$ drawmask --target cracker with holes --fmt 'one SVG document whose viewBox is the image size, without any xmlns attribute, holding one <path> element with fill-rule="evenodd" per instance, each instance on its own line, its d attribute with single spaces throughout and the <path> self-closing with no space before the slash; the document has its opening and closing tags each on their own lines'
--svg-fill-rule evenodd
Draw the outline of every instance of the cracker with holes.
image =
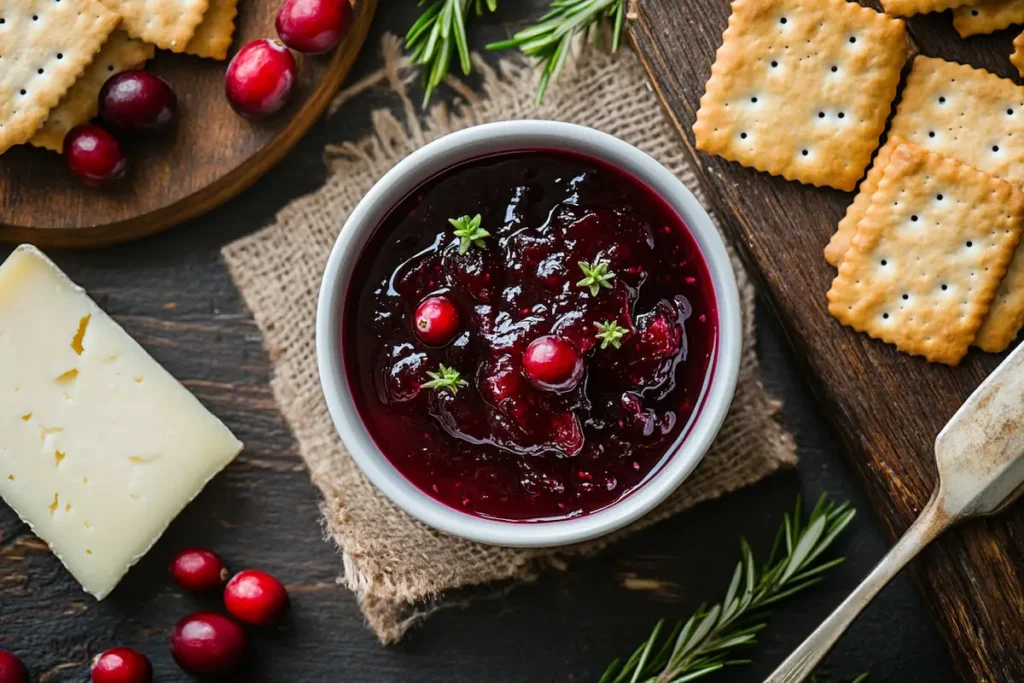
<svg viewBox="0 0 1024 683">
<path fill-rule="evenodd" d="M 965 38 L 976 35 L 992 33 L 1016 24 L 1024 23 L 1024 0 L 983 0 L 982 2 L 960 7 L 954 10 L 953 26 L 961 37 Z"/>
<path fill-rule="evenodd" d="M 1019 184 L 1024 183 L 1024 87 L 985 71 L 939 59 L 920 56 L 915 59 L 890 130 L 890 137 L 898 137 L 917 146 L 960 161 L 999 178 Z M 1012 342 L 1024 321 L 1024 256 L 1015 259 L 976 341 L 976 345 L 987 351 L 999 352 Z M 885 159 L 892 146 L 888 143 L 879 151 L 878 160 L 861 185 L 859 192 L 825 251 L 827 260 L 835 266 L 841 261 L 882 175 Z"/>
<path fill-rule="evenodd" d="M 185 52 L 196 56 L 221 60 L 226 59 L 235 29 L 235 20 L 237 13 L 237 0 L 210 0 L 208 9 L 204 15 L 201 23 L 186 47 Z"/>
<path fill-rule="evenodd" d="M 995 178 L 961 163 L 909 144 L 899 144 L 892 152 L 828 295 L 830 313 L 843 323 L 897 347 L 907 353 L 924 356 L 930 361 L 957 365 L 975 339 L 1019 243 L 1024 225 L 1024 193 L 1018 185 Z"/>
<path fill-rule="evenodd" d="M 131 38 L 122 30 L 116 30 L 110 37 L 90 64 L 56 107 L 50 112 L 43 125 L 29 141 L 31 145 L 61 152 L 64 135 L 73 128 L 92 119 L 98 113 L 98 94 L 105 81 L 111 76 L 122 71 L 140 67 L 154 55 L 155 46 Z"/>
<path fill-rule="evenodd" d="M 698 149 L 756 169 L 813 185 L 852 190 L 862 176 L 883 131 L 909 50 L 904 22 L 845 0 L 736 0 L 693 128 Z"/>
<path fill-rule="evenodd" d="M 123 16 L 123 27 L 130 36 L 153 44 L 160 48 L 180 53 L 184 51 L 195 33 L 209 6 L 209 0 L 100 0 L 112 11 Z"/>
<path fill-rule="evenodd" d="M 121 19 L 96 0 L 19 0 L 0 4 L 0 154 L 11 146 L 28 141 L 39 128 L 51 110 L 82 73 Z"/>
</svg>

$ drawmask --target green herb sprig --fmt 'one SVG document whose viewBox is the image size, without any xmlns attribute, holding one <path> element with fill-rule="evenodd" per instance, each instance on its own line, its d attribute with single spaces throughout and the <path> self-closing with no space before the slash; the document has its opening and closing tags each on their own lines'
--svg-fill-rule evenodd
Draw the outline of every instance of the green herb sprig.
<svg viewBox="0 0 1024 683">
<path fill-rule="evenodd" d="M 801 504 L 798 500 L 792 516 L 787 513 L 767 562 L 758 570 L 752 551 L 746 541 L 741 540 L 741 556 L 723 601 L 712 606 L 703 605 L 689 618 L 664 635 L 665 620 L 659 621 L 648 639 L 623 663 L 615 659 L 598 683 L 681 683 L 694 680 L 729 666 L 749 663 L 749 659 L 737 658 L 735 650 L 755 643 L 757 634 L 767 626 L 765 609 L 823 580 L 823 573 L 843 562 L 843 558 L 817 562 L 819 558 L 850 523 L 856 512 L 846 503 L 837 506 L 823 494 L 803 524 L 801 516 Z"/>
<path fill-rule="evenodd" d="M 577 286 L 588 288 L 592 297 L 596 297 L 602 288 L 612 289 L 611 281 L 616 277 L 615 273 L 609 270 L 609 263 L 601 259 L 597 259 L 592 263 L 588 263 L 584 261 L 577 262 L 585 277 L 576 283 Z"/>
<path fill-rule="evenodd" d="M 537 59 L 542 68 L 542 76 L 536 100 L 541 103 L 550 83 L 557 79 L 564 67 L 570 52 L 573 38 L 594 26 L 598 26 L 606 20 L 610 20 L 612 25 L 612 52 L 618 50 L 625 21 L 627 0 L 552 0 L 549 12 L 535 25 L 515 33 L 511 39 L 486 45 L 488 50 L 500 50 L 518 47 L 523 54 Z"/>
<path fill-rule="evenodd" d="M 427 374 L 431 380 L 422 384 L 422 388 L 441 390 L 448 390 L 453 396 L 458 393 L 459 388 L 468 386 L 468 382 L 462 379 L 460 372 L 443 364 L 439 364 L 439 372 L 434 372 L 428 371 Z"/>
<path fill-rule="evenodd" d="M 454 235 L 460 240 L 459 249 L 459 254 L 466 254 L 472 246 L 476 246 L 480 248 L 487 248 L 483 238 L 491 237 L 490 233 L 481 227 L 482 217 L 478 213 L 475 217 L 464 216 L 454 219 L 449 219 L 449 223 L 455 228 Z"/>
<path fill-rule="evenodd" d="M 616 349 L 621 348 L 621 339 L 628 333 L 628 329 L 618 325 L 617 321 L 612 320 L 607 322 L 598 322 L 594 323 L 595 327 L 600 331 L 594 336 L 601 341 L 600 350 L 606 350 L 610 344 Z"/>
<path fill-rule="evenodd" d="M 448 73 L 453 57 L 457 55 L 463 74 L 470 75 L 472 67 L 465 25 L 471 10 L 478 16 L 483 15 L 485 8 L 491 12 L 497 11 L 497 0 L 432 0 L 425 11 L 410 28 L 405 37 L 405 49 L 411 52 L 411 63 L 423 67 L 424 98 L 423 103 L 424 108 L 435 89 Z M 420 6 L 427 4 L 427 0 L 420 0 Z"/>
</svg>

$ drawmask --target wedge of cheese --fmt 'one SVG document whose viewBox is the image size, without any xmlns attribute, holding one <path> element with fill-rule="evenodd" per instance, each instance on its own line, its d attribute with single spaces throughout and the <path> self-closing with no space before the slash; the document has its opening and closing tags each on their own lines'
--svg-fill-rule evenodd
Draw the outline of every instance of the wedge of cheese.
<svg viewBox="0 0 1024 683">
<path fill-rule="evenodd" d="M 20 246 L 0 268 L 0 495 L 52 550 L 86 591 L 100 600 L 109 594 L 129 568 L 148 551 L 175 517 L 243 447 L 230 431 L 42 253 L 31 246 Z"/>
</svg>

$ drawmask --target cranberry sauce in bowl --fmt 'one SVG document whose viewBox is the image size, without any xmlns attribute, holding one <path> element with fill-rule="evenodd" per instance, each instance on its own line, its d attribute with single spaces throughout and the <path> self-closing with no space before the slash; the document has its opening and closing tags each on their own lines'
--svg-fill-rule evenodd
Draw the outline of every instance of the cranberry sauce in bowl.
<svg viewBox="0 0 1024 683">
<path fill-rule="evenodd" d="M 565 152 L 507 152 L 463 163 L 424 182 L 384 218 L 357 259 L 343 313 L 343 353 L 348 383 L 365 428 L 387 460 L 422 492 L 452 508 L 484 518 L 512 521 L 552 521 L 582 516 L 610 506 L 650 479 L 678 448 L 699 411 L 711 378 L 718 346 L 718 317 L 712 281 L 696 243 L 678 215 L 641 182 L 599 161 Z"/>
</svg>

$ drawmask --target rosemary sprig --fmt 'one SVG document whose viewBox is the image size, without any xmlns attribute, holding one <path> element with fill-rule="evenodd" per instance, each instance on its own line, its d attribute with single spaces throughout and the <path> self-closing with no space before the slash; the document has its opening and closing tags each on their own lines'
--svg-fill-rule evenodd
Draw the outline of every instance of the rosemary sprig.
<svg viewBox="0 0 1024 683">
<path fill-rule="evenodd" d="M 615 659 L 598 683 L 681 683 L 699 678 L 728 666 L 749 663 L 747 659 L 735 658 L 735 650 L 756 643 L 756 634 L 767 626 L 764 609 L 823 580 L 823 573 L 841 563 L 844 558 L 815 562 L 848 525 L 856 512 L 846 503 L 837 505 L 823 494 L 803 524 L 801 517 L 801 505 L 799 498 L 792 516 L 786 515 L 768 560 L 759 571 L 756 566 L 753 553 L 746 541 L 741 539 L 741 556 L 723 601 L 712 606 L 702 605 L 685 623 L 681 622 L 664 637 L 665 620 L 659 621 L 648 639 L 623 663 Z"/>
<path fill-rule="evenodd" d="M 423 80 L 425 92 L 423 106 L 427 104 L 434 90 L 448 73 L 453 56 L 457 54 L 463 74 L 469 75 L 472 69 L 465 24 L 471 9 L 475 11 L 476 16 L 482 16 L 485 8 L 492 12 L 497 11 L 497 0 L 431 0 L 427 8 L 408 31 L 405 38 L 405 49 L 411 52 L 412 63 L 423 67 Z M 419 6 L 427 4 L 428 0 L 420 0 Z"/>
<path fill-rule="evenodd" d="M 627 0 L 552 0 L 549 12 L 535 25 L 514 34 L 511 39 L 486 45 L 488 50 L 500 50 L 518 47 L 525 55 L 536 58 L 543 67 L 542 77 L 537 95 L 537 103 L 541 102 L 550 83 L 558 78 L 569 55 L 573 38 L 607 19 L 612 22 L 612 50 L 617 51 L 621 42 L 621 36 L 625 20 Z"/>
</svg>

